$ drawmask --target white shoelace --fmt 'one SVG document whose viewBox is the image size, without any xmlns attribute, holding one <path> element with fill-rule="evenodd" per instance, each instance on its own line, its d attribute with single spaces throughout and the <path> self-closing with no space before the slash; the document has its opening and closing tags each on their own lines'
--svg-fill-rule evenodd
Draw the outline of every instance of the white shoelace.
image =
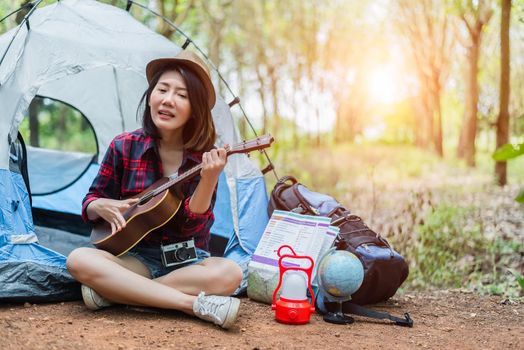
<svg viewBox="0 0 524 350">
<path fill-rule="evenodd" d="M 198 309 L 200 316 L 206 316 L 211 318 L 217 322 L 224 322 L 219 317 L 217 312 L 220 307 L 225 304 L 227 299 L 224 298 L 222 302 L 218 301 L 223 298 L 219 298 L 214 296 L 209 296 L 205 297 L 205 293 L 201 292 L 197 297 Z"/>
</svg>

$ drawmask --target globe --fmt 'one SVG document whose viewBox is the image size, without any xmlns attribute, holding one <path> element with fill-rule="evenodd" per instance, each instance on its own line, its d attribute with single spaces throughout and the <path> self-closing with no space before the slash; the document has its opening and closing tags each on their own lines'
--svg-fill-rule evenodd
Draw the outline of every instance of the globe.
<svg viewBox="0 0 524 350">
<path fill-rule="evenodd" d="M 325 293 L 327 298 L 334 297 L 333 299 L 344 299 L 348 300 L 353 293 L 357 291 L 363 282 L 364 274 L 364 269 L 360 260 L 353 254 L 347 251 L 341 250 L 336 250 L 332 249 L 323 256 L 318 266 L 318 278 L 319 286 Z"/>
</svg>

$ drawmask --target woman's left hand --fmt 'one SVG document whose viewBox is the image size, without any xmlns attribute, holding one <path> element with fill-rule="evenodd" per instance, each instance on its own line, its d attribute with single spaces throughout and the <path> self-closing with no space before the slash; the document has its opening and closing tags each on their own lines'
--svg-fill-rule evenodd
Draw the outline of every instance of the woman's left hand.
<svg viewBox="0 0 524 350">
<path fill-rule="evenodd" d="M 203 166 L 200 173 L 202 179 L 217 181 L 220 174 L 224 168 L 226 164 L 227 160 L 227 153 L 225 148 L 220 148 L 216 149 L 212 149 L 210 152 L 205 152 L 202 157 L 202 164 Z M 228 145 L 225 146 L 227 149 Z"/>
</svg>

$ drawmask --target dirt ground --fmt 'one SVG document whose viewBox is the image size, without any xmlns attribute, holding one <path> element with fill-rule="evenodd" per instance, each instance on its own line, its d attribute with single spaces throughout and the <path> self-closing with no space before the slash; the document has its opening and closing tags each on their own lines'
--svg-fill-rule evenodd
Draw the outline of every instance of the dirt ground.
<svg viewBox="0 0 524 350">
<path fill-rule="evenodd" d="M 482 296 L 460 290 L 418 293 L 406 293 L 374 308 L 399 316 L 408 311 L 414 320 L 414 328 L 397 327 L 388 321 L 370 321 L 357 317 L 355 323 L 350 325 L 334 325 L 323 322 L 321 315 L 315 314 L 308 325 L 295 326 L 276 323 L 270 306 L 254 302 L 246 298 L 242 298 L 241 313 L 235 326 L 229 332 L 181 313 L 122 306 L 118 306 L 94 312 L 87 310 L 80 301 L 51 304 L 16 304 L 0 305 L 0 337 L 3 349 L 160 349 L 167 348 L 202 349 L 341 349 L 345 348 L 364 349 L 388 348 L 491 349 L 524 349 L 524 303 L 505 300 L 495 296 Z"/>
</svg>

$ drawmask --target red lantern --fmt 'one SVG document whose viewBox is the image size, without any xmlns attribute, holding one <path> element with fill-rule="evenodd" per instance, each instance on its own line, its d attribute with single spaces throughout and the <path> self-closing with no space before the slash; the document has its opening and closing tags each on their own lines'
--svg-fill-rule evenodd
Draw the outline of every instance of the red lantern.
<svg viewBox="0 0 524 350">
<path fill-rule="evenodd" d="M 314 294 L 311 285 L 311 278 L 314 262 L 312 258 L 308 256 L 298 256 L 289 245 L 283 245 L 278 249 L 280 278 L 278 285 L 273 293 L 272 308 L 275 312 L 275 317 L 278 322 L 289 324 L 305 324 L 309 322 L 311 314 L 315 312 L 314 303 Z M 287 263 L 284 267 L 283 260 L 287 258 L 292 259 L 306 259 L 310 261 L 310 266 L 307 268 L 303 268 L 294 264 Z M 293 254 L 280 254 L 283 248 L 289 249 Z M 279 300 L 277 302 L 276 297 L 281 286 L 282 290 Z M 307 290 L 309 290 L 312 300 L 310 305 L 307 295 Z"/>
</svg>

